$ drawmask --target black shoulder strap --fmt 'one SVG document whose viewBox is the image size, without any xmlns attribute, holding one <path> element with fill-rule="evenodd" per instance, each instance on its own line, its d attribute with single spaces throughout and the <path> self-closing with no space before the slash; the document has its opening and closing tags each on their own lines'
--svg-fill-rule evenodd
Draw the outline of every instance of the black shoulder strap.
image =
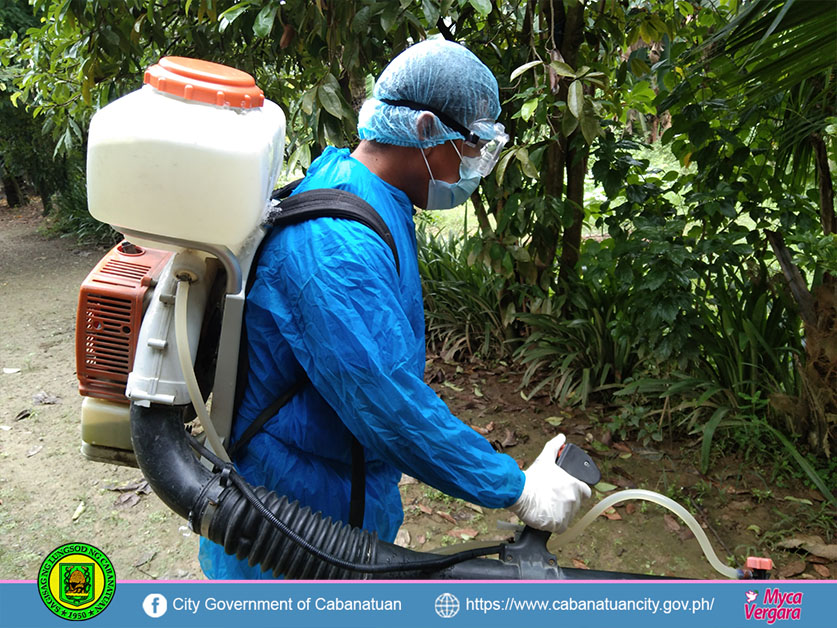
<svg viewBox="0 0 837 628">
<path fill-rule="evenodd" d="M 374 231 L 389 247 L 393 255 L 397 272 L 400 274 L 400 266 L 398 253 L 392 234 L 384 221 L 371 205 L 353 193 L 338 189 L 314 189 L 305 191 L 283 199 L 279 195 L 287 192 L 288 187 L 292 191 L 299 182 L 295 182 L 279 190 L 272 196 L 273 200 L 282 199 L 269 210 L 263 224 L 271 226 L 284 226 L 323 217 L 348 219 L 361 223 Z"/>
<path fill-rule="evenodd" d="M 373 230 L 389 247 L 393 255 L 396 270 L 400 275 L 400 262 L 394 239 L 386 224 L 374 208 L 355 194 L 339 189 L 314 189 L 289 196 L 301 181 L 301 178 L 274 192 L 271 197 L 271 201 L 277 201 L 268 212 L 264 224 L 273 227 L 284 226 L 322 217 L 349 219 L 361 223 Z M 353 434 L 351 450 L 352 469 L 349 523 L 355 527 L 362 527 L 365 508 L 365 463 L 362 445 Z M 261 412 L 230 450 L 231 458 L 241 452 L 269 419 L 308 383 L 308 377 L 303 377 Z M 242 398 L 249 366 L 247 356 L 246 326 L 242 322 L 242 337 L 240 353 L 236 397 L 236 412 Z M 256 264 L 254 260 L 248 279 L 246 293 L 252 287 Z M 256 258 L 262 252 L 260 246 Z"/>
</svg>

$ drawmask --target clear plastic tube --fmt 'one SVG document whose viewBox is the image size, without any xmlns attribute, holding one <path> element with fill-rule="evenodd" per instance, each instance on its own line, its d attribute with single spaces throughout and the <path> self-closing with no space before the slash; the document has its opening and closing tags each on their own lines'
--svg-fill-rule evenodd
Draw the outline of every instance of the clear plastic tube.
<svg viewBox="0 0 837 628">
<path fill-rule="evenodd" d="M 681 518 L 695 536 L 707 559 L 714 569 L 726 577 L 736 579 L 740 577 L 739 571 L 722 563 L 712 547 L 706 534 L 692 515 L 681 505 L 669 498 L 656 492 L 640 489 L 630 489 L 609 495 L 595 505 L 573 526 L 564 533 L 553 537 L 559 545 L 564 545 L 576 539 L 586 527 L 607 509 L 621 502 L 636 499 L 653 502 L 673 512 Z"/>
<path fill-rule="evenodd" d="M 187 308 L 189 289 L 189 281 L 183 280 L 178 280 L 175 298 L 175 330 L 177 351 L 182 373 L 187 387 L 190 399 L 195 409 L 208 441 L 216 455 L 226 462 L 230 460 L 210 418 L 208 411 L 201 394 L 194 371 L 188 339 Z"/>
</svg>

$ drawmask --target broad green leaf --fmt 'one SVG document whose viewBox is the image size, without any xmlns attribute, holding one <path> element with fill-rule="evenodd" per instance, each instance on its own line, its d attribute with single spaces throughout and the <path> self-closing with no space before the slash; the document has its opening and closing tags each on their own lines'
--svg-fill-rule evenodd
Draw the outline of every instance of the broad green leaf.
<svg viewBox="0 0 837 628">
<path fill-rule="evenodd" d="M 502 185 L 506 169 L 511 158 L 514 157 L 514 150 L 508 150 L 501 157 L 497 165 L 496 170 L 496 180 L 498 185 Z"/>
<path fill-rule="evenodd" d="M 640 24 L 639 29 L 640 35 L 644 42 L 651 44 L 659 39 L 659 35 L 657 32 L 649 22 L 644 22 Z"/>
<path fill-rule="evenodd" d="M 529 121 L 537 108 L 539 100 L 538 98 L 534 98 L 526 102 L 525 102 L 521 108 L 521 116 L 524 121 Z"/>
<path fill-rule="evenodd" d="M 584 102 L 583 88 L 580 81 L 576 80 L 570 84 L 568 92 L 567 102 L 569 109 L 575 118 L 581 118 Z"/>
<path fill-rule="evenodd" d="M 575 131 L 578 126 L 578 120 L 569 110 L 565 110 L 562 119 L 562 124 L 561 131 L 563 136 L 568 137 Z"/>
<path fill-rule="evenodd" d="M 354 16 L 351 23 L 351 31 L 355 33 L 362 34 L 367 32 L 372 13 L 371 7 L 367 5 L 361 8 Z"/>
<path fill-rule="evenodd" d="M 380 19 L 382 27 L 385 33 L 389 33 L 395 24 L 400 10 L 398 6 L 393 4 L 389 4 L 382 13 Z"/>
<path fill-rule="evenodd" d="M 651 72 L 650 66 L 643 60 L 639 58 L 635 57 L 630 60 L 629 66 L 630 65 L 631 72 L 637 76 L 644 76 Z"/>
<path fill-rule="evenodd" d="M 521 166 L 525 175 L 531 178 L 536 178 L 539 176 L 539 172 L 532 162 L 529 155 L 527 148 L 523 146 L 520 147 L 515 150 L 515 156 L 521 164 Z"/>
<path fill-rule="evenodd" d="M 572 67 L 567 64 L 563 62 L 555 61 L 550 62 L 550 66 L 558 75 L 568 77 L 575 78 L 576 74 Z"/>
<path fill-rule="evenodd" d="M 798 498 L 791 496 L 784 496 L 784 500 L 807 505 L 813 505 L 812 501 L 806 498 Z"/>
<path fill-rule="evenodd" d="M 432 0 L 422 0 L 422 8 L 426 22 L 430 27 L 435 26 L 440 16 L 440 7 Z"/>
<path fill-rule="evenodd" d="M 301 107 L 304 113 L 309 115 L 313 113 L 314 104 L 316 96 L 316 89 L 309 89 L 303 96 L 301 103 Z"/>
<path fill-rule="evenodd" d="M 319 101 L 326 111 L 336 118 L 343 118 L 343 113 L 342 102 L 333 85 L 328 84 L 324 84 L 319 87 L 317 92 Z"/>
<path fill-rule="evenodd" d="M 534 67 L 542 64 L 542 62 L 538 60 L 535 60 L 520 66 L 513 71 L 510 76 L 510 81 L 512 81 L 518 77 L 528 70 Z"/>
<path fill-rule="evenodd" d="M 602 481 L 599 482 L 593 487 L 600 492 L 604 493 L 616 490 L 618 487 L 615 485 Z"/>
<path fill-rule="evenodd" d="M 474 9 L 483 16 L 488 15 L 492 9 L 492 5 L 491 0 L 469 0 L 469 2 Z"/>
<path fill-rule="evenodd" d="M 686 0 L 679 0 L 677 3 L 678 12 L 679 11 L 683 17 L 687 18 L 694 14 L 694 8 L 691 3 Z"/>
<path fill-rule="evenodd" d="M 554 416 L 550 416 L 545 419 L 545 422 L 555 427 L 556 427 L 560 426 L 563 422 L 564 419 L 562 417 Z"/>
<path fill-rule="evenodd" d="M 260 10 L 256 18 L 253 28 L 254 33 L 259 37 L 267 37 L 270 33 L 272 29 L 278 7 L 276 6 L 267 5 Z"/>
</svg>

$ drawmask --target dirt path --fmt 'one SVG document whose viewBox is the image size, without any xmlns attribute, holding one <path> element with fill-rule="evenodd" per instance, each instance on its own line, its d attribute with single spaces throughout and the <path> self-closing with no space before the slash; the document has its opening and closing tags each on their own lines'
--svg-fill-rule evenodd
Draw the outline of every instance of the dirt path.
<svg viewBox="0 0 837 628">
<path fill-rule="evenodd" d="M 34 578 L 46 553 L 62 543 L 81 540 L 100 547 L 112 560 L 120 579 L 166 578 L 201 578 L 196 556 L 197 537 L 153 495 L 137 495 L 121 504 L 117 500 L 130 493 L 110 489 L 128 486 L 143 479 L 139 470 L 90 462 L 80 454 L 79 399 L 74 364 L 74 327 L 79 285 L 104 251 L 94 248 L 75 246 L 70 239 L 46 239 L 38 233 L 40 208 L 34 206 L 21 210 L 0 209 L 0 426 L 0 579 Z"/>
<path fill-rule="evenodd" d="M 75 309 L 79 285 L 105 250 L 74 245 L 69 239 L 48 239 L 39 234 L 40 207 L 13 210 L 0 204 L 0 506 L 0 579 L 33 579 L 46 553 L 64 542 L 83 541 L 98 546 L 112 559 L 119 579 L 202 579 L 196 558 L 198 538 L 152 494 L 142 492 L 139 470 L 90 462 L 80 454 L 79 403 L 74 364 Z M 835 549 L 833 511 L 826 510 L 818 494 L 786 480 L 780 487 L 767 469 L 757 469 L 736 458 L 718 460 L 710 477 L 695 470 L 696 445 L 692 442 L 659 450 L 633 443 L 613 443 L 592 417 L 552 406 L 543 398 L 524 403 L 516 386 L 518 379 L 504 368 L 445 364 L 435 359 L 427 375 L 454 412 L 525 466 L 532 462 L 546 440 L 560 429 L 568 434 L 570 440 L 593 452 L 610 489 L 640 487 L 665 493 L 694 511 L 722 560 L 739 564 L 747 554 L 770 554 L 785 577 L 837 577 L 836 559 L 819 558 L 809 552 L 787 553 L 777 548 L 780 541 L 818 533 L 823 544 Z M 579 541 L 562 548 L 554 539 L 550 545 L 561 565 L 700 578 L 718 578 L 686 528 L 653 504 L 625 504 L 597 519 Z M 401 485 L 406 518 L 397 543 L 419 550 L 436 550 L 456 543 L 501 540 L 511 537 L 515 517 L 505 510 L 493 511 L 450 498 L 405 476 Z"/>
</svg>

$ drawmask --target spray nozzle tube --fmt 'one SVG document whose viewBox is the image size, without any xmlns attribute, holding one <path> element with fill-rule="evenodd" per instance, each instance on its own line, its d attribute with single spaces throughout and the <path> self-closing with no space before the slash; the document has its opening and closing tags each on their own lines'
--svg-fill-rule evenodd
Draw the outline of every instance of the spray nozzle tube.
<svg viewBox="0 0 837 628">
<path fill-rule="evenodd" d="M 736 569 L 723 564 L 718 557 L 711 545 L 704 531 L 692 515 L 683 506 L 671 499 L 658 493 L 642 489 L 630 489 L 609 495 L 595 505 L 573 526 L 564 533 L 555 537 L 559 545 L 564 545 L 573 541 L 586 529 L 589 524 L 610 507 L 625 501 L 638 499 L 655 503 L 673 512 L 685 523 L 695 536 L 700 546 L 712 567 L 725 577 L 736 579 L 741 577 L 741 573 Z"/>
</svg>

